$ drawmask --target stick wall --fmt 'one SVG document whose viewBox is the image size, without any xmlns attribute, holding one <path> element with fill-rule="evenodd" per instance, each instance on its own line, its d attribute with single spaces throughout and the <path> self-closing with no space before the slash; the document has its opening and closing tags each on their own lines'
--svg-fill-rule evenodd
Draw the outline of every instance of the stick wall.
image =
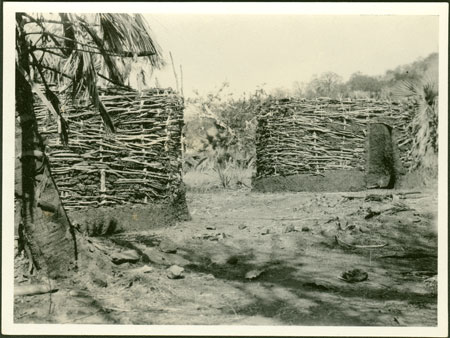
<svg viewBox="0 0 450 338">
<path fill-rule="evenodd" d="M 79 209 L 122 204 L 143 204 L 152 202 L 171 201 L 179 198 L 184 192 L 181 188 L 182 181 L 181 174 L 181 132 L 184 124 L 183 117 L 184 102 L 182 98 L 170 91 L 158 90 L 145 91 L 141 93 L 115 88 L 101 91 L 101 99 L 111 116 L 116 128 L 116 133 L 105 133 L 100 115 L 91 107 L 81 104 L 74 104 L 68 100 L 64 107 L 66 118 L 69 124 L 69 143 L 66 147 L 59 142 L 57 118 L 51 115 L 45 106 L 37 104 L 36 111 L 41 133 L 47 140 L 46 152 L 50 159 L 51 169 L 66 209 Z"/>
<path fill-rule="evenodd" d="M 409 167 L 411 161 L 410 148 L 412 141 L 407 128 L 409 116 L 400 105 L 394 102 L 384 102 L 372 100 L 353 100 L 341 101 L 324 98 L 315 100 L 299 99 L 284 99 L 280 100 L 270 99 L 261 106 L 259 114 L 256 134 L 257 170 L 256 178 L 272 176 L 284 176 L 300 174 L 312 174 L 330 170 L 365 169 L 365 139 L 369 123 L 380 122 L 395 128 L 393 133 L 394 141 L 398 144 L 401 160 L 405 168 Z"/>
</svg>

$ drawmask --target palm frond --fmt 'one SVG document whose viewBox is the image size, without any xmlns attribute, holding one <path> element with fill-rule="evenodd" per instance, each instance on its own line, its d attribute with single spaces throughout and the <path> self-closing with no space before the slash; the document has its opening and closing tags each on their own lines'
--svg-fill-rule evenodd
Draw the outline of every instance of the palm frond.
<svg viewBox="0 0 450 338">
<path fill-rule="evenodd" d="M 37 95 L 47 108 L 55 117 L 59 121 L 58 126 L 58 131 L 62 143 L 67 145 L 69 137 L 68 125 L 67 121 L 63 117 L 59 107 L 59 99 L 47 85 L 45 85 L 45 91 L 43 92 L 38 84 L 32 80 L 32 78 L 23 70 L 21 66 L 16 63 L 16 68 L 25 80 L 30 86 L 33 92 Z"/>
<path fill-rule="evenodd" d="M 93 42 L 98 48 L 103 58 L 104 63 L 108 71 L 110 77 L 115 83 L 123 84 L 124 80 L 122 75 L 117 66 L 113 56 L 112 56 L 106 51 L 104 47 L 105 43 L 97 34 L 94 29 L 90 27 L 88 23 L 84 20 L 82 18 L 78 17 L 79 20 L 82 24 L 83 29 L 89 34 Z"/>
<path fill-rule="evenodd" d="M 104 123 L 107 131 L 114 131 L 114 125 L 107 110 L 101 101 L 98 91 L 98 76 L 117 85 L 123 85 L 125 79 L 123 69 L 137 57 L 142 57 L 149 62 L 151 69 L 160 67 L 164 64 L 159 47 L 153 38 L 153 34 L 141 14 L 87 14 L 83 15 L 66 13 L 54 14 L 38 14 L 25 14 L 18 19 L 25 18 L 27 27 L 25 34 L 30 46 L 28 53 L 33 54 L 33 60 L 31 64 L 31 75 L 39 73 L 42 81 L 45 85 L 44 93 L 37 91 L 37 95 L 62 118 L 59 108 L 61 104 L 56 94 L 52 91 L 47 83 L 56 84 L 66 89 L 71 88 L 72 98 L 88 98 L 99 112 Z M 145 83 L 145 72 L 140 71 L 141 82 Z M 17 27 L 25 27 L 22 20 Z M 123 61 L 124 56 L 128 58 L 127 62 Z"/>
<path fill-rule="evenodd" d="M 144 56 L 149 60 L 151 65 L 156 68 L 160 68 L 164 64 L 160 48 L 150 33 L 150 29 L 141 15 L 139 14 L 132 15 L 128 14 L 116 14 L 102 13 L 98 15 L 104 42 L 107 49 L 122 52 L 126 50 L 136 54 Z"/>
<path fill-rule="evenodd" d="M 94 106 L 99 112 L 104 123 L 107 132 L 115 132 L 115 128 L 111 118 L 100 98 L 97 87 L 97 74 L 93 60 L 91 58 L 91 54 L 83 52 L 82 54 L 84 60 L 83 62 L 85 66 L 83 71 L 82 88 L 86 88 L 90 98 Z"/>
<path fill-rule="evenodd" d="M 399 84 L 392 89 L 392 95 L 394 100 L 402 101 L 402 100 L 407 98 L 412 97 L 420 96 L 420 90 L 419 86 L 415 81 L 409 80 L 404 80 L 400 82 L 399 83 Z"/>
<path fill-rule="evenodd" d="M 87 52 L 74 51 L 69 58 L 65 66 L 64 73 L 73 74 L 71 81 L 72 93 L 72 98 L 81 97 L 89 97 L 93 105 L 99 112 L 108 132 L 114 132 L 115 128 L 111 118 L 108 113 L 99 96 L 97 85 L 98 81 L 95 61 L 92 59 L 92 55 Z"/>
<path fill-rule="evenodd" d="M 430 77 L 426 77 L 423 81 L 423 97 L 428 106 L 433 106 L 435 103 L 437 99 L 438 95 L 438 82 L 437 80 Z"/>
<path fill-rule="evenodd" d="M 423 168 L 427 168 L 435 166 L 438 149 L 438 109 L 437 105 L 438 99 L 438 88 L 437 79 L 431 76 L 427 76 L 417 81 L 403 81 L 393 90 L 394 98 L 400 100 L 407 98 L 412 98 L 414 103 L 414 109 L 411 121 L 409 127 L 413 134 L 413 140 L 411 150 L 411 154 L 413 162 L 412 169 Z"/>
<path fill-rule="evenodd" d="M 75 30 L 71 18 L 71 14 L 65 13 L 59 13 L 62 22 L 63 28 L 64 37 L 65 37 L 64 43 L 65 49 L 61 51 L 68 57 L 76 46 Z"/>
</svg>

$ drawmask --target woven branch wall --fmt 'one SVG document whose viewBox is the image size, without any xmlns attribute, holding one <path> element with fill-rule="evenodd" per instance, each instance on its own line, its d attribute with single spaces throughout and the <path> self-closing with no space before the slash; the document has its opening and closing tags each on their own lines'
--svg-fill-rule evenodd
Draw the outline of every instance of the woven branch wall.
<svg viewBox="0 0 450 338">
<path fill-rule="evenodd" d="M 365 160 L 365 140 L 368 124 L 374 122 L 380 122 L 394 127 L 396 140 L 404 167 L 408 168 L 411 162 L 410 149 L 412 141 L 407 129 L 409 119 L 408 115 L 399 104 L 369 100 L 340 101 L 331 99 L 308 100 L 304 99 L 289 99 L 277 100 L 271 99 L 261 105 L 256 133 L 257 171 L 256 178 L 272 176 L 285 176 L 299 174 L 319 173 L 328 170 L 342 169 L 347 170 L 353 169 L 364 170 Z"/>
<path fill-rule="evenodd" d="M 116 133 L 105 133 L 100 114 L 89 106 L 70 104 L 63 106 L 69 127 L 69 143 L 66 147 L 59 142 L 58 127 L 54 116 L 37 100 L 36 111 L 41 133 L 47 140 L 46 151 L 49 157 L 52 171 L 66 209 L 79 209 L 122 204 L 143 204 L 153 202 L 172 201 L 185 192 L 181 189 L 181 132 L 184 124 L 183 117 L 184 104 L 182 98 L 170 91 L 153 90 L 140 93 L 116 88 L 101 91 L 101 99 L 111 116 L 116 128 Z"/>
</svg>

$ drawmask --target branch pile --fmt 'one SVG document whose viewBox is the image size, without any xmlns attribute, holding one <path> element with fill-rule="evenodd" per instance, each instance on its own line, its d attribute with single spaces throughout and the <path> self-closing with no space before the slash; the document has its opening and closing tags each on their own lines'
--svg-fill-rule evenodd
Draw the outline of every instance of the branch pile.
<svg viewBox="0 0 450 338">
<path fill-rule="evenodd" d="M 400 105 L 394 102 L 378 101 L 368 99 L 348 100 L 342 101 L 326 98 L 320 98 L 315 100 L 299 99 L 284 99 L 280 100 L 270 99 L 261 105 L 258 117 L 258 122 L 256 134 L 257 170 L 257 178 L 272 176 L 285 176 L 299 174 L 319 174 L 324 171 L 338 169 L 345 170 L 349 169 L 364 170 L 365 160 L 365 140 L 368 124 L 376 122 L 386 124 L 395 128 L 400 155 L 403 165 L 408 168 L 411 161 L 410 149 L 411 145 L 411 137 L 407 130 L 409 116 Z"/>
<path fill-rule="evenodd" d="M 116 133 L 105 133 L 100 115 L 92 107 L 82 103 L 74 103 L 68 99 L 64 107 L 65 118 L 69 126 L 69 145 L 62 145 L 59 140 L 57 118 L 51 115 L 45 106 L 37 100 L 35 109 L 41 133 L 47 140 L 46 152 L 50 159 L 51 169 L 66 209 L 79 209 L 122 204 L 146 203 L 177 200 L 183 192 L 181 188 L 181 132 L 184 124 L 183 117 L 184 104 L 182 98 L 175 94 L 170 90 L 159 90 L 155 89 L 139 93 L 125 89 L 109 88 L 101 91 L 101 100 L 110 114 L 116 129 Z"/>
</svg>

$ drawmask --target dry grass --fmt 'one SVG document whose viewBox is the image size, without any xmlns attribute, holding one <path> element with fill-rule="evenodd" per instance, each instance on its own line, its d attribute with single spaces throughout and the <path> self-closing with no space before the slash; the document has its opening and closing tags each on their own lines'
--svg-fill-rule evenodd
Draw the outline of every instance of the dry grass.
<svg viewBox="0 0 450 338">
<path fill-rule="evenodd" d="M 231 190 L 242 189 L 251 189 L 251 178 L 253 170 L 252 168 L 245 168 L 228 166 L 220 171 L 222 173 L 219 175 L 218 171 L 210 168 L 198 169 L 194 169 L 189 171 L 184 174 L 183 180 L 187 187 L 187 191 L 204 192 L 231 189 Z"/>
<path fill-rule="evenodd" d="M 411 189 L 432 190 L 437 191 L 438 177 L 438 172 L 437 168 L 422 168 L 409 172 L 400 178 L 399 188 L 404 189 Z"/>
</svg>

